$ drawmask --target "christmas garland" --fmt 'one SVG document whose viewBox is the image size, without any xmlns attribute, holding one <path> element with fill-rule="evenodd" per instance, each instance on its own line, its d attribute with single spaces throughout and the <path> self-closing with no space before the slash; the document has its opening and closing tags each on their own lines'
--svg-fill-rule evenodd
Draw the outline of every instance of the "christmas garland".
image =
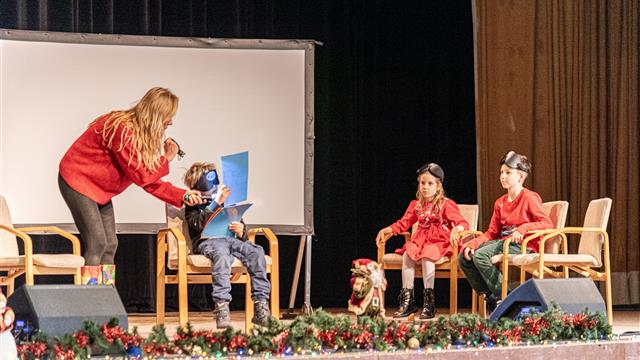
<svg viewBox="0 0 640 360">
<path fill-rule="evenodd" d="M 429 351 L 454 348 L 505 346 L 527 344 L 538 344 L 547 342 L 608 340 L 612 338 L 611 328 L 600 314 L 587 311 L 574 315 L 569 315 L 555 307 L 545 312 L 528 315 L 520 321 L 505 319 L 495 322 L 484 319 L 475 314 L 460 314 L 428 322 L 386 322 L 382 319 L 362 317 L 353 322 L 348 315 L 332 315 L 320 309 L 309 315 L 301 315 L 288 325 L 278 320 L 270 320 L 268 327 L 255 327 L 249 335 L 229 328 L 220 332 L 205 330 L 195 330 L 189 325 L 184 328 L 179 328 L 172 338 L 167 337 L 164 325 L 155 326 L 146 340 L 139 335 L 135 327 L 131 333 L 119 327 L 116 318 L 106 324 L 100 325 L 87 321 L 82 330 L 56 338 L 51 338 L 42 333 L 35 334 L 29 341 L 18 344 L 18 353 L 21 359 L 68 359 L 85 358 L 100 354 L 126 354 L 131 357 L 183 355 L 209 357 L 257 355 L 268 357 L 277 355 L 324 354 L 339 351 L 393 351 L 425 347 Z"/>
</svg>

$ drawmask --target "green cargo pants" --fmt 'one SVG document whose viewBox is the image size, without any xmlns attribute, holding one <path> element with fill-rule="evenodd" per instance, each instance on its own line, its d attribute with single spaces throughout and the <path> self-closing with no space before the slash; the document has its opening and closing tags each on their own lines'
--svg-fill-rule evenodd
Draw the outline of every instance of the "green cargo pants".
<svg viewBox="0 0 640 360">
<path fill-rule="evenodd" d="M 502 275 L 501 271 L 496 265 L 492 264 L 491 259 L 494 255 L 502 254 L 503 248 L 504 240 L 493 240 L 484 243 L 476 250 L 470 261 L 466 260 L 462 252 L 458 255 L 458 264 L 465 274 L 468 281 L 478 294 L 485 294 L 492 293 L 499 298 L 501 297 L 502 285 Z M 509 254 L 521 254 L 522 248 L 520 244 L 514 243 L 509 244 Z"/>
</svg>

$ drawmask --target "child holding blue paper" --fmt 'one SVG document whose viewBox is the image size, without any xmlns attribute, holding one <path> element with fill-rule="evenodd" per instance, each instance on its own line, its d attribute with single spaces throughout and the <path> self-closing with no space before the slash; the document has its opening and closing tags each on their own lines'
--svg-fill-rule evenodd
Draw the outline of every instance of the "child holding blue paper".
<svg viewBox="0 0 640 360">
<path fill-rule="evenodd" d="M 268 305 L 270 290 L 270 283 L 267 277 L 266 264 L 263 247 L 247 241 L 247 234 L 245 224 L 241 221 L 232 222 L 228 227 L 234 236 L 207 238 L 202 238 L 201 233 L 211 216 L 220 208 L 231 193 L 231 189 L 219 183 L 218 175 L 214 163 L 195 162 L 186 172 L 184 178 L 185 185 L 191 189 L 199 191 L 204 196 L 211 195 L 211 203 L 185 207 L 185 218 L 189 227 L 189 234 L 192 240 L 194 252 L 203 255 L 210 259 L 212 264 L 212 296 L 214 303 L 214 315 L 217 327 L 222 328 L 230 325 L 229 303 L 232 299 L 230 279 L 231 267 L 235 257 L 240 260 L 249 272 L 252 292 L 251 296 L 254 303 L 254 315 L 252 322 L 258 325 L 266 326 L 271 315 Z"/>
</svg>

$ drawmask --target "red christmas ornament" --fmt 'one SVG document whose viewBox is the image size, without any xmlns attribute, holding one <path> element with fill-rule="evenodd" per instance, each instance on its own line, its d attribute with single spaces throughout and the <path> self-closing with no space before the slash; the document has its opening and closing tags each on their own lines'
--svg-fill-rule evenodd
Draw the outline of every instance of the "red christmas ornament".
<svg viewBox="0 0 640 360">
<path fill-rule="evenodd" d="M 78 331 L 80 332 L 76 332 L 74 335 L 76 342 L 80 348 L 85 348 L 87 347 L 89 342 L 89 338 L 87 334 L 83 331 Z"/>
<path fill-rule="evenodd" d="M 360 334 L 358 335 L 354 338 L 354 341 L 357 345 L 362 346 L 369 344 L 369 343 L 371 339 L 372 335 L 369 331 L 365 330 Z"/>
<path fill-rule="evenodd" d="M 397 327 L 395 337 L 399 340 L 404 340 L 406 335 L 409 331 L 409 327 L 405 324 L 401 324 Z"/>
<path fill-rule="evenodd" d="M 319 338 L 322 342 L 324 346 L 333 348 L 336 344 L 336 334 L 337 334 L 336 330 L 329 330 L 327 331 L 321 331 L 319 334 Z"/>
<path fill-rule="evenodd" d="M 231 338 L 228 345 L 228 348 L 233 351 L 240 348 L 246 348 L 247 342 L 246 338 L 240 335 L 236 335 Z"/>
</svg>

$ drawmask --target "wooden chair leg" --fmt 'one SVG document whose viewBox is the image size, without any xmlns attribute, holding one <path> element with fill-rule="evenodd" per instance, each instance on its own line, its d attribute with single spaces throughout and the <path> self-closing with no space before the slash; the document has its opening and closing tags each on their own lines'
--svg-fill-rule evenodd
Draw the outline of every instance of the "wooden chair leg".
<svg viewBox="0 0 640 360">
<path fill-rule="evenodd" d="M 80 285 L 81 283 L 81 272 L 80 268 L 77 268 L 74 274 L 74 285 Z"/>
<path fill-rule="evenodd" d="M 11 279 L 10 279 L 7 285 L 7 295 L 6 293 L 7 298 L 12 295 L 13 291 L 14 293 L 15 283 L 13 278 Z"/>
<path fill-rule="evenodd" d="M 164 260 L 161 264 L 158 260 L 156 275 L 156 325 L 163 324 L 165 323 L 165 286 L 166 288 Z"/>
<path fill-rule="evenodd" d="M 475 290 L 473 288 L 472 291 L 472 299 L 471 310 L 473 314 L 477 313 L 478 311 L 478 296 Z"/>
<path fill-rule="evenodd" d="M 450 315 L 453 315 L 457 313 L 458 286 L 458 279 L 456 274 L 457 272 L 457 268 L 455 271 L 451 271 L 450 276 L 450 291 L 449 304 L 450 302 L 449 311 Z"/>
<path fill-rule="evenodd" d="M 185 327 L 188 322 L 188 287 L 187 276 L 186 271 L 180 272 L 179 270 L 178 277 L 178 286 L 179 308 L 179 323 L 181 327 Z"/>
<path fill-rule="evenodd" d="M 506 297 L 508 292 L 509 274 L 509 264 L 507 259 L 505 259 L 505 255 L 503 255 L 502 270 L 502 279 L 501 298 L 503 301 Z"/>
<path fill-rule="evenodd" d="M 486 302 L 483 296 L 479 296 L 478 299 L 478 313 L 482 318 L 486 318 L 487 316 L 486 306 Z"/>
<path fill-rule="evenodd" d="M 279 292 L 280 294 L 279 285 L 279 269 L 272 267 L 271 275 L 270 277 L 271 283 L 270 302 L 271 308 L 271 312 L 272 316 L 276 319 L 280 319 L 280 305 Z"/>
<path fill-rule="evenodd" d="M 251 287 L 250 280 L 248 274 L 246 276 L 246 284 L 245 289 L 246 287 L 245 306 L 245 331 L 248 335 L 253 325 L 251 321 L 253 317 L 254 313 L 253 308 L 253 302 L 251 298 Z"/>
</svg>

